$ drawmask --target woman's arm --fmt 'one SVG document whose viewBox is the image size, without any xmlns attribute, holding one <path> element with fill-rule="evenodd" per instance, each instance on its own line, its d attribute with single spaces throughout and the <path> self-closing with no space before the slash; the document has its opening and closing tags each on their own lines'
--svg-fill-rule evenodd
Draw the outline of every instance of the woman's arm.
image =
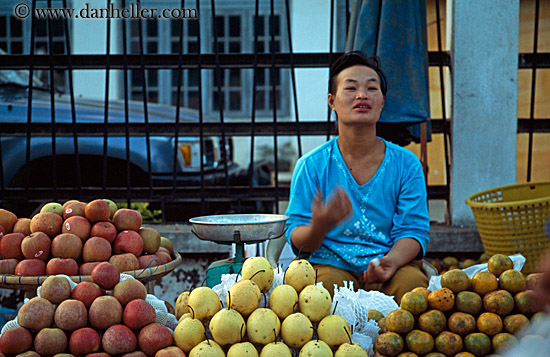
<svg viewBox="0 0 550 357">
<path fill-rule="evenodd" d="M 342 188 L 337 188 L 325 206 L 323 203 L 321 194 L 318 189 L 312 203 L 312 217 L 310 225 L 302 225 L 295 228 L 290 237 L 291 241 L 295 248 L 302 252 L 312 252 L 316 250 L 322 245 L 324 238 L 328 231 L 351 214 L 353 209 L 348 195 Z"/>
</svg>

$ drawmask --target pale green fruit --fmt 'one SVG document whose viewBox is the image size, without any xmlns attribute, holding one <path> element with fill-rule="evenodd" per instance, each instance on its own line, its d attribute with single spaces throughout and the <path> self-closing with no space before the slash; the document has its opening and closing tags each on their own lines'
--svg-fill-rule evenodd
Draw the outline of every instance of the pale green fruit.
<svg viewBox="0 0 550 357">
<path fill-rule="evenodd" d="M 368 353 L 359 345 L 356 343 L 343 343 L 337 350 L 334 355 L 334 357 L 368 357 Z"/>
<path fill-rule="evenodd" d="M 245 280 L 241 280 L 230 287 L 226 300 L 226 302 L 230 309 L 235 309 L 244 316 L 248 316 L 259 306 L 262 296 L 258 285 L 253 281 L 247 279 Z"/>
<path fill-rule="evenodd" d="M 319 285 L 308 285 L 299 293 L 299 310 L 313 322 L 317 322 L 319 321 L 329 314 L 332 306 L 332 299 L 327 289 Z"/>
<path fill-rule="evenodd" d="M 41 208 L 40 213 L 49 212 L 51 212 L 60 215 L 62 218 L 63 216 L 63 207 L 60 203 L 54 202 L 50 202 L 46 204 Z"/>
<path fill-rule="evenodd" d="M 279 334 L 281 325 L 279 318 L 273 311 L 267 308 L 258 308 L 251 313 L 247 321 L 246 327 L 248 339 L 251 343 L 265 345 L 271 342 L 274 342 Z"/>
<path fill-rule="evenodd" d="M 285 273 L 285 283 L 294 287 L 298 294 L 303 288 L 309 285 L 313 285 L 315 282 L 316 275 L 315 271 L 313 267 L 307 260 L 303 259 L 293 260 L 289 265 Z"/>
<path fill-rule="evenodd" d="M 269 308 L 273 310 L 278 316 L 282 320 L 294 312 L 295 306 L 298 302 L 298 295 L 296 291 L 292 286 L 287 284 L 283 284 L 278 286 L 274 288 L 270 295 L 269 300 Z"/>
<path fill-rule="evenodd" d="M 71 203 L 76 202 L 80 202 L 77 200 L 72 199 L 74 200 L 69 200 L 63 203 L 65 204 L 62 205 L 63 211 L 64 211 L 67 206 Z"/>
<path fill-rule="evenodd" d="M 186 318 L 179 321 L 174 331 L 173 337 L 176 345 L 183 351 L 187 354 L 197 345 L 201 342 L 205 340 L 205 329 L 203 323 L 199 320 L 192 318 Z"/>
<path fill-rule="evenodd" d="M 300 313 L 295 313 L 286 317 L 281 325 L 281 335 L 285 343 L 289 346 L 295 348 L 300 348 L 312 339 L 313 335 L 313 326 L 310 320 L 304 314 Z"/>
<path fill-rule="evenodd" d="M 110 211 L 110 219 L 113 219 L 113 217 L 115 213 L 118 209 L 116 203 L 111 200 L 107 199 L 102 199 L 108 203 Z"/>
<path fill-rule="evenodd" d="M 305 344 L 300 350 L 299 357 L 333 357 L 333 353 L 332 350 L 328 344 L 321 340 L 312 340 Z"/>
<path fill-rule="evenodd" d="M 289 348 L 285 343 L 279 342 L 273 342 L 264 346 L 261 351 L 260 356 L 261 357 L 292 357 L 292 355 Z"/>
<path fill-rule="evenodd" d="M 226 357 L 258 357 L 258 353 L 255 347 L 249 342 L 241 342 L 243 343 L 238 343 L 231 346 L 228 351 Z"/>
<path fill-rule="evenodd" d="M 235 310 L 229 310 L 224 308 L 216 313 L 209 322 L 209 329 L 215 342 L 223 346 L 240 342 L 246 331 L 246 327 L 245 322 L 241 314 Z"/>
<path fill-rule="evenodd" d="M 225 354 L 222 348 L 215 341 L 211 340 L 204 340 L 194 347 L 189 353 L 189 357 L 225 357 Z"/>
<path fill-rule="evenodd" d="M 165 237 L 162 237 L 161 235 L 161 239 L 160 246 L 165 248 L 169 250 L 171 255 L 172 253 L 173 255 L 174 251 L 173 244 L 171 240 Z"/>
<path fill-rule="evenodd" d="M 211 319 L 217 311 L 218 312 L 221 308 L 221 303 L 218 296 L 211 288 L 207 287 L 199 287 L 192 290 L 189 295 L 188 302 L 188 307 L 192 308 L 192 315 L 194 315 L 194 319 L 203 320 Z"/>
<path fill-rule="evenodd" d="M 160 233 L 155 228 L 149 227 L 141 227 L 138 232 L 142 238 L 143 242 L 143 254 L 151 254 L 156 253 L 160 246 L 161 238 Z"/>
<path fill-rule="evenodd" d="M 264 257 L 250 257 L 245 260 L 243 264 L 241 274 L 243 280 L 248 279 L 253 280 L 258 286 L 261 292 L 267 292 L 271 287 L 273 280 L 274 276 L 274 272 L 270 262 Z"/>
<path fill-rule="evenodd" d="M 327 343 L 331 348 L 336 349 L 340 345 L 344 343 L 349 342 L 349 335 L 351 335 L 351 329 L 348 323 L 342 316 L 338 315 L 328 315 L 319 322 L 317 329 L 319 339 Z"/>
</svg>

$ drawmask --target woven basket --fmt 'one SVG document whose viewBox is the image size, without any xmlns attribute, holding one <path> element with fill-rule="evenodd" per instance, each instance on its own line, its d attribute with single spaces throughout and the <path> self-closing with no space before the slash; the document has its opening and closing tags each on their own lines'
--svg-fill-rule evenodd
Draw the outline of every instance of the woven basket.
<svg viewBox="0 0 550 357">
<path fill-rule="evenodd" d="M 520 253 L 527 259 L 522 271 L 527 274 L 535 272 L 538 261 L 542 254 L 550 248 L 550 239 L 545 231 L 545 226 L 550 216 L 550 182 L 516 184 L 498 187 L 476 193 L 467 198 L 466 203 L 471 207 L 475 220 L 485 250 L 489 255 L 498 253 L 509 255 Z"/>
<path fill-rule="evenodd" d="M 162 265 L 137 270 L 122 272 L 126 274 L 130 275 L 144 283 L 154 280 L 158 280 L 175 269 L 182 261 L 181 255 L 174 251 L 174 258 L 172 261 Z M 44 282 L 49 276 L 19 276 L 8 274 L 4 274 L 0 276 L 0 287 L 5 288 L 19 290 L 34 290 Z M 71 279 L 76 283 L 86 281 L 91 282 L 91 275 L 80 275 L 78 276 L 71 276 Z"/>
</svg>

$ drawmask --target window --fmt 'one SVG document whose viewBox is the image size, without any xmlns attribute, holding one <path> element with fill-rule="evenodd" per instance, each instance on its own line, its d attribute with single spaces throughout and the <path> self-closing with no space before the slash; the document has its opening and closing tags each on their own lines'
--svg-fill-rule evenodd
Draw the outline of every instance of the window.
<svg viewBox="0 0 550 357">
<path fill-rule="evenodd" d="M 13 15 L 13 8 L 17 2 L 8 2 L 0 6 L 0 49 L 10 54 L 30 54 L 31 28 L 32 22 L 28 19 L 22 21 Z M 35 33 L 34 54 L 62 54 L 66 53 L 65 44 L 65 25 L 63 21 L 59 19 L 55 19 L 45 20 L 35 19 Z M 66 92 L 68 87 L 66 70 L 54 70 L 54 85 L 57 91 Z M 50 80 L 50 70 L 35 70 L 34 75 L 42 81 L 45 86 L 49 86 Z M 61 6 L 59 2 L 54 1 L 52 6 Z M 37 7 L 47 5 L 44 3 L 38 2 Z M 50 31 L 52 32 L 51 43 L 51 52 L 49 35 Z"/>
<path fill-rule="evenodd" d="M 271 119 L 275 101 L 278 116 L 288 116 L 290 104 L 289 93 L 289 69 L 276 69 L 272 75 L 270 69 L 257 69 L 255 75 L 252 69 L 231 68 L 219 70 L 205 69 L 200 72 L 196 69 L 170 70 L 146 70 L 148 101 L 173 105 L 177 104 L 178 85 L 181 81 L 180 105 L 185 107 L 199 109 L 199 77 L 202 84 L 202 109 L 207 113 L 216 115 L 222 108 L 226 118 L 250 118 L 254 101 L 257 118 L 266 117 Z M 163 53 L 178 54 L 180 49 L 180 35 L 183 30 L 182 54 L 205 53 L 212 54 L 216 52 L 216 44 L 213 28 L 212 10 L 210 5 L 202 2 L 198 21 L 189 19 L 182 22 L 167 20 L 142 20 L 144 53 Z M 254 53 L 255 2 L 237 3 L 227 0 L 219 0 L 215 2 L 216 21 L 217 51 L 221 54 Z M 256 47 L 257 53 L 284 52 L 288 51 L 286 34 L 285 5 L 284 0 L 275 0 L 274 15 L 270 16 L 270 3 L 260 5 L 257 22 L 258 36 Z M 137 20 L 126 21 L 129 53 L 140 54 L 139 29 Z M 131 98 L 139 101 L 143 98 L 143 74 L 141 70 L 133 70 L 130 78 Z M 176 2 L 162 3 L 163 7 L 175 6 Z M 191 1 L 185 3 L 185 7 L 194 7 L 195 2 Z M 154 2 L 156 8 L 162 7 L 159 3 Z"/>
</svg>

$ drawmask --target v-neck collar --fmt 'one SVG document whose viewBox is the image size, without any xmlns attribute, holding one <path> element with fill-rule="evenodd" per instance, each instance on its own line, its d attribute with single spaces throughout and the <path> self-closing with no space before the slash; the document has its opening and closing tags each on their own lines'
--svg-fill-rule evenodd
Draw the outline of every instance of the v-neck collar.
<svg viewBox="0 0 550 357">
<path fill-rule="evenodd" d="M 385 166 L 389 159 L 388 142 L 382 138 L 376 137 L 382 140 L 385 146 L 384 153 L 384 157 L 381 163 L 377 169 L 374 175 L 365 183 L 361 185 L 357 182 L 351 173 L 344 159 L 337 142 L 337 136 L 334 140 L 334 144 L 337 153 L 337 157 L 341 164 L 341 166 L 346 173 L 346 177 L 347 177 L 349 181 L 353 182 L 354 186 L 358 188 L 363 188 L 368 186 L 372 183 L 376 181 L 383 171 Z"/>
</svg>

